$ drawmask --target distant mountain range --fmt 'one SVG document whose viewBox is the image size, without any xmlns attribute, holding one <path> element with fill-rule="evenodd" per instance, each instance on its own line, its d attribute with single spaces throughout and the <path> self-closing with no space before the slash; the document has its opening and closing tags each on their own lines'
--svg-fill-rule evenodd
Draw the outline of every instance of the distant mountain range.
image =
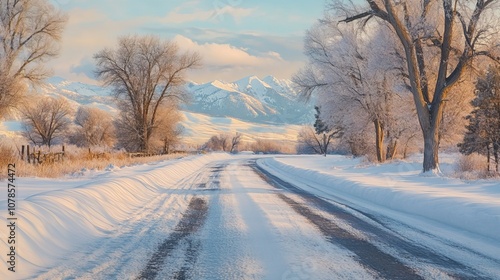
<svg viewBox="0 0 500 280">
<path fill-rule="evenodd" d="M 193 102 L 183 108 L 188 111 L 205 114 L 216 117 L 231 117 L 246 121 L 261 123 L 269 123 L 298 124 L 311 123 L 313 116 L 313 105 L 299 101 L 296 91 L 292 88 L 292 82 L 288 80 L 280 80 L 268 75 L 262 80 L 255 76 L 249 76 L 234 82 L 228 83 L 222 82 L 217 80 L 206 84 L 187 83 L 187 90 L 193 94 Z"/>
<path fill-rule="evenodd" d="M 212 136 L 221 133 L 242 133 L 245 140 L 252 141 L 259 139 L 270 139 L 286 142 L 295 142 L 301 124 L 312 123 L 314 118 L 313 106 L 297 100 L 297 94 L 293 89 L 289 80 L 280 80 L 270 76 L 261 80 L 253 75 L 231 83 L 216 81 L 204 84 L 197 84 L 189 81 L 186 85 L 187 91 L 191 93 L 192 102 L 182 108 L 183 120 L 181 124 L 184 128 L 184 142 L 196 145 L 203 143 Z M 40 96 L 66 97 L 75 110 L 81 105 L 88 105 L 97 107 L 116 115 L 118 110 L 110 88 L 70 81 L 56 77 L 47 80 L 47 84 L 38 89 Z M 0 123 L 0 137 L 16 137 L 22 130 L 19 113 L 14 113 L 5 121 Z"/>
<path fill-rule="evenodd" d="M 197 84 L 193 82 L 188 82 L 185 87 L 192 97 L 191 103 L 183 106 L 184 111 L 202 114 L 214 117 L 228 117 L 254 123 L 295 124 L 311 123 L 314 114 L 312 105 L 299 101 L 291 81 L 270 76 L 266 77 L 262 80 L 255 76 L 249 76 L 234 82 L 226 83 L 217 80 L 206 84 Z M 42 87 L 43 94 L 55 96 L 64 96 L 77 107 L 79 105 L 92 105 L 114 113 L 116 110 L 110 88 L 106 88 L 94 85 L 68 81 L 58 77 L 54 77 L 47 80 L 47 85 Z"/>
</svg>

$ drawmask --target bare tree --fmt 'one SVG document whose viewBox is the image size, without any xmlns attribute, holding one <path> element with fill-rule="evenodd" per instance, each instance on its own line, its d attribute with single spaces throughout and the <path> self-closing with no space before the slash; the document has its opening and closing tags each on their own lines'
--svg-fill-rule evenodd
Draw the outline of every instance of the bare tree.
<svg viewBox="0 0 500 280">
<path fill-rule="evenodd" d="M 215 151 L 228 151 L 231 149 L 229 141 L 230 141 L 231 137 L 229 134 L 221 133 L 222 134 L 212 136 L 203 146 L 203 148 L 208 150 Z"/>
<path fill-rule="evenodd" d="M 323 150 L 321 146 L 321 141 L 317 136 L 314 131 L 312 127 L 308 126 L 303 126 L 299 132 L 297 137 L 298 143 L 297 149 L 298 153 L 302 153 L 309 154 L 309 153 L 322 154 Z"/>
<path fill-rule="evenodd" d="M 184 128 L 177 123 L 182 119 L 181 115 L 178 110 L 177 106 L 165 108 L 162 108 L 159 115 L 159 121 L 154 133 L 153 147 L 158 146 L 163 154 L 169 154 L 172 148 L 180 142 L 181 136 L 184 132 Z"/>
<path fill-rule="evenodd" d="M 211 137 L 202 147 L 203 150 L 214 151 L 222 151 L 223 149 L 221 143 L 221 141 L 218 135 L 215 135 Z"/>
<path fill-rule="evenodd" d="M 500 45 L 496 42 L 499 29 L 497 4 L 497 0 L 478 0 L 474 1 L 458 0 L 428 1 L 430 0 L 410 1 L 388 0 L 384 1 L 366 0 L 367 5 L 362 12 L 357 7 L 352 8 L 340 1 L 333 1 L 333 7 L 344 16 L 343 22 L 347 23 L 360 20 L 364 23 L 373 18 L 377 18 L 389 25 L 397 36 L 404 52 L 410 86 L 424 139 L 424 153 L 423 168 L 424 172 L 439 170 L 439 160 L 438 155 L 440 135 L 440 126 L 442 122 L 444 106 L 447 100 L 456 98 L 452 91 L 452 87 L 456 84 L 477 57 L 484 56 L 500 62 L 499 49 Z"/>
<path fill-rule="evenodd" d="M 162 143 L 162 153 L 165 154 L 170 154 L 174 146 L 180 143 L 182 134 L 184 133 L 184 127 L 179 125 L 174 129 L 170 130 L 166 130 L 161 134 L 160 139 Z"/>
<path fill-rule="evenodd" d="M 105 111 L 94 107 L 82 106 L 78 108 L 75 119 L 75 123 L 78 127 L 76 131 L 71 138 L 72 142 L 77 145 L 86 147 L 97 146 L 106 146 L 110 147 L 114 145 L 115 139 L 115 133 L 113 119 L 111 115 Z"/>
<path fill-rule="evenodd" d="M 200 64 L 200 56 L 195 53 L 180 53 L 179 48 L 175 43 L 168 41 L 163 41 L 156 37 L 150 36 L 127 36 L 119 39 L 117 49 L 104 49 L 93 56 L 97 62 L 97 76 L 103 81 L 105 85 L 113 87 L 115 96 L 119 99 L 119 105 L 122 111 L 121 124 L 133 137 L 136 142 L 136 150 L 147 152 L 150 148 L 150 141 L 158 124 L 158 115 L 161 107 L 173 102 L 185 101 L 184 91 L 182 87 L 184 83 L 184 75 L 187 70 L 196 67 Z"/>
<path fill-rule="evenodd" d="M 24 117 L 25 135 L 28 139 L 36 145 L 47 145 L 49 149 L 54 139 L 63 136 L 71 121 L 68 117 L 71 115 L 72 111 L 67 100 L 62 98 L 54 99 L 56 98 L 47 97 L 31 105 L 24 105 L 21 110 Z"/>
<path fill-rule="evenodd" d="M 0 118 L 2 116 L 2 112 L 14 106 L 19 100 L 20 95 L 25 91 L 21 84 L 23 80 L 27 80 L 33 83 L 39 82 L 48 76 L 49 72 L 43 67 L 43 63 L 58 54 L 58 45 L 67 19 L 65 15 L 58 11 L 47 0 L 1 0 L 0 5 Z"/>
<path fill-rule="evenodd" d="M 241 133 L 237 133 L 232 137 L 231 142 L 230 153 L 234 153 L 238 147 L 242 139 L 241 140 L 242 135 Z"/>
</svg>

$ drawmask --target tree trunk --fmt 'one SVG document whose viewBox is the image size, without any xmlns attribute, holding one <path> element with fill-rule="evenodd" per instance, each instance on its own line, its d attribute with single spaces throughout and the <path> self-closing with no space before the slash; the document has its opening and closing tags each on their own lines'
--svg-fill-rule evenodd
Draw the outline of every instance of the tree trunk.
<svg viewBox="0 0 500 280">
<path fill-rule="evenodd" d="M 326 133 L 323 133 L 323 154 L 325 158 L 327 155 L 327 147 L 328 149 L 327 137 Z"/>
<path fill-rule="evenodd" d="M 486 146 L 487 152 L 487 171 L 489 172 L 491 169 L 491 162 L 490 147 L 489 142 Z"/>
<path fill-rule="evenodd" d="M 438 157 L 439 151 L 439 128 L 436 126 L 432 126 L 429 131 L 424 131 L 424 153 L 423 172 L 434 171 L 439 172 L 439 161 Z"/>
<path fill-rule="evenodd" d="M 395 158 L 397 151 L 398 141 L 397 139 L 392 141 L 391 142 L 387 148 L 387 152 L 386 159 L 389 160 L 393 160 Z"/>
<path fill-rule="evenodd" d="M 140 137 L 140 151 L 144 153 L 148 153 L 149 152 L 148 141 L 148 135 L 147 122 L 143 120 L 141 123 L 142 127 L 139 129 Z"/>
<path fill-rule="evenodd" d="M 493 145 L 493 149 L 495 161 L 496 167 L 496 171 L 498 174 L 499 168 L 499 154 L 498 156 L 499 150 L 499 145 L 495 143 Z"/>
<path fill-rule="evenodd" d="M 384 153 L 384 149 L 383 145 L 384 141 L 384 132 L 382 123 L 378 119 L 374 119 L 374 123 L 376 135 L 376 148 L 377 158 L 378 162 L 384 162 L 385 160 Z"/>
</svg>

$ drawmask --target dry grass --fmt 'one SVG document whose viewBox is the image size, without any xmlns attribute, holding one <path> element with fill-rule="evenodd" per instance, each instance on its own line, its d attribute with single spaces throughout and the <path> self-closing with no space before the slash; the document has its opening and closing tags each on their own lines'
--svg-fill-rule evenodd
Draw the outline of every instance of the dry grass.
<svg viewBox="0 0 500 280">
<path fill-rule="evenodd" d="M 5 179 L 7 176 L 8 168 L 8 164 L 14 163 L 16 161 L 17 157 L 13 149 L 8 145 L 4 143 L 0 143 L 0 179 Z"/>
<path fill-rule="evenodd" d="M 111 166 L 121 167 L 147 163 L 158 161 L 175 159 L 185 156 L 185 154 L 176 154 L 156 156 L 146 157 L 129 157 L 128 154 L 122 152 L 104 153 L 89 155 L 88 151 L 82 149 L 78 151 L 74 149 L 66 154 L 63 161 L 51 163 L 48 162 L 40 164 L 31 164 L 21 160 L 14 149 L 4 144 L 0 144 L 0 158 L 1 170 L 0 179 L 7 178 L 7 165 L 10 163 L 16 163 L 16 176 L 21 177 L 57 178 L 72 174 L 79 174 L 83 169 L 92 170 L 103 170 Z"/>
</svg>

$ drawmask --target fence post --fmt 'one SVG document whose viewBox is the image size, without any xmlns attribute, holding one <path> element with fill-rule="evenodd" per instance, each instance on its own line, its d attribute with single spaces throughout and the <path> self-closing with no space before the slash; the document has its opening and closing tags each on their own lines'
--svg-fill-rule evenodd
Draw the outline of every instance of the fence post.
<svg viewBox="0 0 500 280">
<path fill-rule="evenodd" d="M 21 150 L 21 160 L 24 161 L 24 157 L 25 147 L 26 146 L 22 145 Z"/>
<path fill-rule="evenodd" d="M 37 158 L 38 164 L 40 164 L 40 160 L 41 150 L 40 151 L 39 149 Z"/>
<path fill-rule="evenodd" d="M 28 163 L 31 163 L 30 156 L 30 147 L 31 146 L 27 145 L 27 155 Z"/>
</svg>

